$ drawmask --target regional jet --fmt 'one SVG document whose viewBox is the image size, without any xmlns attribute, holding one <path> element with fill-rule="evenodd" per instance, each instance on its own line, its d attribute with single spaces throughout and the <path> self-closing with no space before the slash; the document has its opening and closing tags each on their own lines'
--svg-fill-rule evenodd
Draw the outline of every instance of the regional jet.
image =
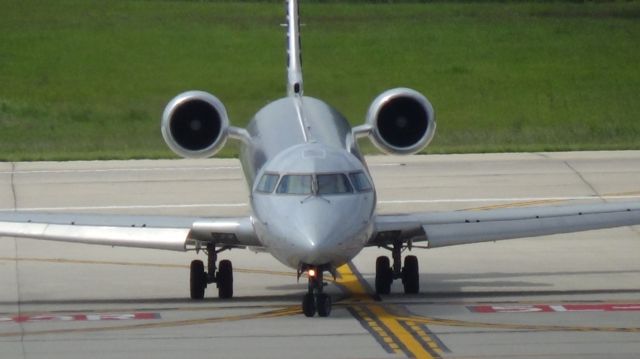
<svg viewBox="0 0 640 359">
<path fill-rule="evenodd" d="M 336 268 L 350 261 L 366 246 L 388 248 L 392 257 L 381 256 L 376 259 L 375 291 L 380 294 L 389 294 L 393 280 L 401 279 L 405 293 L 417 293 L 420 286 L 418 260 L 413 254 L 402 257 L 403 250 L 418 247 L 429 248 L 640 224 L 640 203 L 601 203 L 577 206 L 556 206 L 480 211 L 462 211 L 390 215 L 376 214 L 376 191 L 364 158 L 359 149 L 357 139 L 366 136 L 382 151 L 392 154 L 413 154 L 425 148 L 433 138 L 436 128 L 434 109 L 426 97 L 417 91 L 406 88 L 397 88 L 382 92 L 370 105 L 364 124 L 352 128 L 340 112 L 321 100 L 303 95 L 303 85 L 297 0 L 286 0 L 287 69 L 287 95 L 259 109 L 246 128 L 231 127 L 224 104 L 213 95 L 200 91 L 190 91 L 174 97 L 165 108 L 161 123 L 161 132 L 167 144 L 176 154 L 188 158 L 209 158 L 220 150 L 228 139 L 239 141 L 241 165 L 250 191 L 251 214 L 245 217 L 229 218 L 33 213 L 16 211 L 0 213 L 0 236 L 182 251 L 193 250 L 206 252 L 208 262 L 193 260 L 190 269 L 190 296 L 195 300 L 202 299 L 209 284 L 216 284 L 220 299 L 233 297 L 233 273 L 231 260 L 217 260 L 220 253 L 233 248 L 253 248 L 267 252 L 308 280 L 308 289 L 302 298 L 302 312 L 307 316 L 330 316 L 332 298 L 324 292 L 324 273 L 336 274 Z"/>
</svg>

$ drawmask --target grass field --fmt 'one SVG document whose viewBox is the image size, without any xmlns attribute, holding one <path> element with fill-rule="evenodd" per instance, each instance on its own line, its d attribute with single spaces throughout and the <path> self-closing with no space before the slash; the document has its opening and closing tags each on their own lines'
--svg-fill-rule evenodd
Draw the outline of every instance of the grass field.
<svg viewBox="0 0 640 359">
<path fill-rule="evenodd" d="M 326 100 L 345 114 L 354 125 L 362 122 L 370 101 L 385 89 L 398 86 L 414 87 L 427 95 L 437 110 L 438 128 L 434 142 L 425 152 L 528 151 L 592 149 L 640 149 L 640 2 L 572 3 L 440 3 L 416 4 L 313 3 L 302 1 L 305 94 Z M 260 107 L 284 94 L 284 59 L 283 10 L 282 1 L 251 3 L 184 1 L 89 1 L 85 0 L 29 1 L 0 0 L 0 160 L 127 158 L 171 157 L 159 134 L 159 119 L 166 102 L 181 90 L 200 89 L 214 93 L 226 104 L 233 124 L 243 126 Z M 232 146 L 223 155 L 234 155 Z"/>
</svg>

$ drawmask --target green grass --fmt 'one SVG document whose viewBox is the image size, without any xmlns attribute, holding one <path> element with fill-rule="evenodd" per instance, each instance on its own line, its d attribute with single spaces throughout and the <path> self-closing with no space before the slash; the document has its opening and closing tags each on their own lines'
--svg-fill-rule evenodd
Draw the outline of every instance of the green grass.
<svg viewBox="0 0 640 359">
<path fill-rule="evenodd" d="M 370 101 L 385 89 L 398 86 L 414 87 L 427 95 L 437 110 L 438 131 L 428 153 L 605 149 L 640 149 L 640 2 L 572 3 L 437 3 L 421 4 L 313 3 L 302 1 L 305 94 L 327 100 L 356 124 L 361 123 Z M 243 126 L 260 107 L 284 94 L 284 64 L 283 7 L 280 1 L 272 3 L 249 3 L 166 1 L 12 1 L 0 1 L 0 160 L 18 160 L 171 157 L 159 134 L 159 118 L 168 99 L 187 89 L 202 89 L 213 93 L 226 103 L 233 125 Z M 233 155 L 236 147 L 230 146 L 222 155 Z"/>
</svg>

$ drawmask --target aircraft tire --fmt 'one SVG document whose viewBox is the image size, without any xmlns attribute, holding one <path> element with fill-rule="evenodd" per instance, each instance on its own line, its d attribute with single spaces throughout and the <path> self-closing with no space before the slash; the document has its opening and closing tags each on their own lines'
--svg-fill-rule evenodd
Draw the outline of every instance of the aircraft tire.
<svg viewBox="0 0 640 359">
<path fill-rule="evenodd" d="M 319 293 L 316 297 L 316 302 L 318 315 L 321 317 L 327 317 L 330 315 L 332 307 L 332 301 L 331 296 L 324 293 Z"/>
<path fill-rule="evenodd" d="M 233 297 L 233 277 L 232 264 L 230 260 L 222 260 L 219 264 L 219 268 L 217 276 L 217 282 L 219 298 L 223 299 L 227 299 Z"/>
<path fill-rule="evenodd" d="M 393 281 L 393 273 L 390 266 L 390 262 L 388 257 L 384 256 L 379 256 L 376 260 L 376 265 L 375 286 L 377 294 L 389 294 L 391 290 L 391 285 Z"/>
<path fill-rule="evenodd" d="M 404 290 L 405 294 L 417 294 L 419 291 L 419 273 L 418 260 L 416 256 L 411 255 L 405 257 L 404 263 L 404 267 L 402 271 L 403 279 Z"/>
<path fill-rule="evenodd" d="M 302 306 L 302 310 L 305 316 L 308 317 L 312 317 L 315 315 L 316 311 L 316 306 L 315 299 L 312 293 L 308 293 L 303 296 Z"/>
<path fill-rule="evenodd" d="M 202 300 L 204 297 L 205 289 L 207 285 L 207 276 L 204 270 L 204 263 L 200 260 L 192 260 L 190 267 L 190 295 L 191 299 L 198 300 Z"/>
</svg>

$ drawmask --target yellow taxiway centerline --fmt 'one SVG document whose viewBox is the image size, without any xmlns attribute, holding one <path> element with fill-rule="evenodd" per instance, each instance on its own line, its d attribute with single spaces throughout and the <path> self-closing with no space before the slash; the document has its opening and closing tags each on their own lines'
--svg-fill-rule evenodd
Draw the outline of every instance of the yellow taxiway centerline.
<svg viewBox="0 0 640 359">
<path fill-rule="evenodd" d="M 337 279 L 336 284 L 340 285 L 348 291 L 350 296 L 353 297 L 362 303 L 364 307 L 368 309 L 374 317 L 373 319 L 379 321 L 391 335 L 390 337 L 385 335 L 377 331 L 387 343 L 395 351 L 394 347 L 403 348 L 406 354 L 414 358 L 426 358 L 424 359 L 437 358 L 427 351 L 420 343 L 400 322 L 399 318 L 388 311 L 381 305 L 377 304 L 360 279 L 355 273 L 355 268 L 352 268 L 353 264 L 349 263 L 338 268 L 338 272 L 341 277 Z M 372 325 L 367 320 L 365 325 Z M 397 337 L 397 341 L 392 339 Z"/>
</svg>

